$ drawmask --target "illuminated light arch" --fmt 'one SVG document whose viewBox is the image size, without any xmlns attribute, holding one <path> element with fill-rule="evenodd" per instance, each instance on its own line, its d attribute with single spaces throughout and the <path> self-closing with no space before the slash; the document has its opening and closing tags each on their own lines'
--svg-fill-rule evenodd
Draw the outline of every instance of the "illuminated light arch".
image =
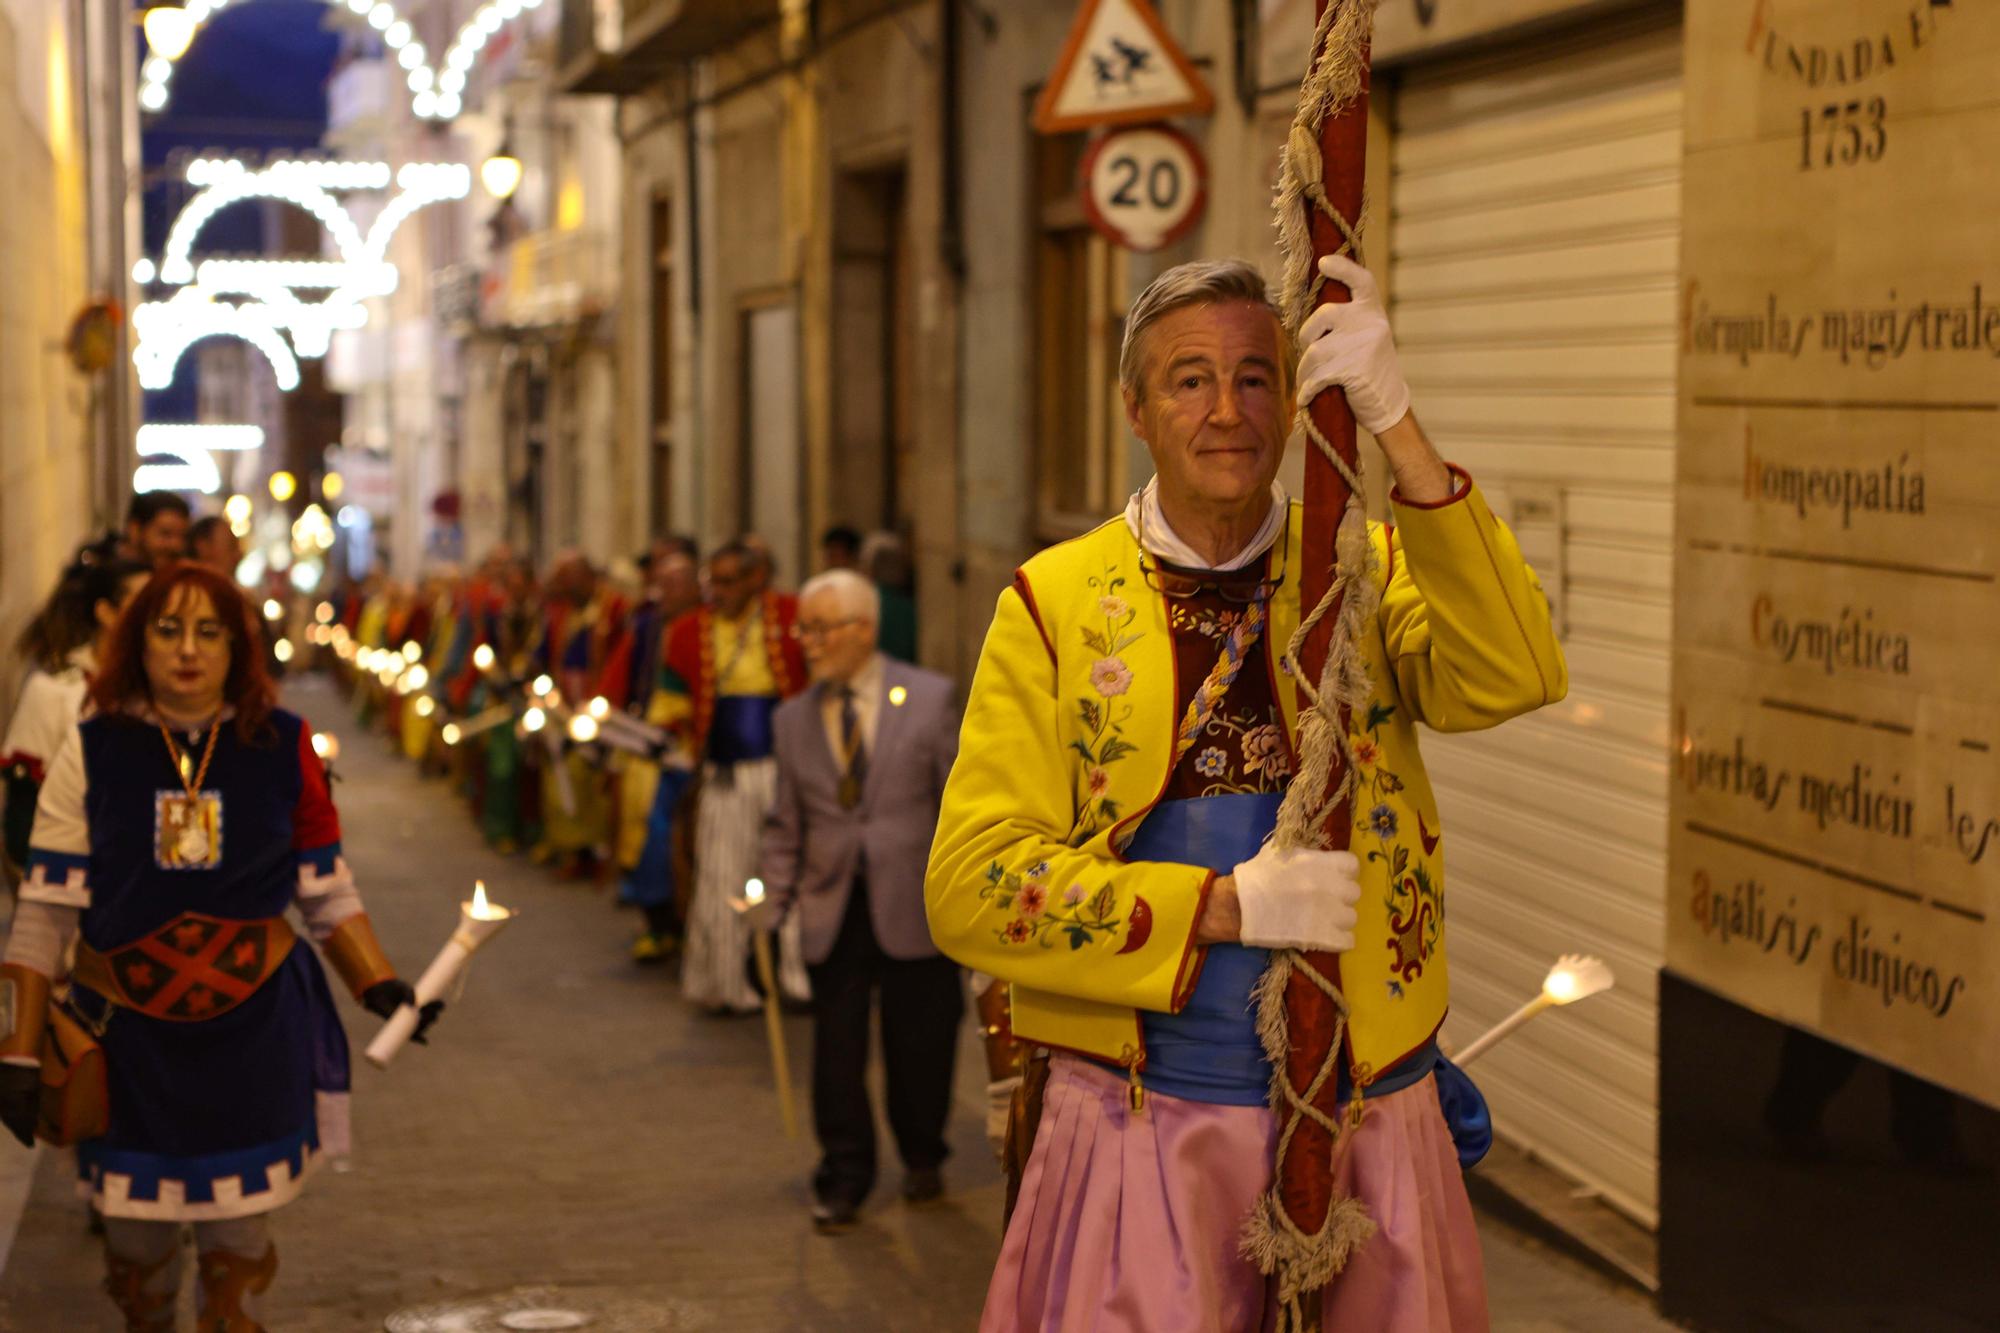
<svg viewBox="0 0 2000 1333">
<path fill-rule="evenodd" d="M 467 19 L 449 43 L 442 71 L 429 63 L 427 50 L 393 0 L 323 0 L 330 6 L 344 6 L 378 31 L 400 68 L 404 70 L 413 112 L 419 119 L 449 121 L 461 113 L 465 75 L 482 49 L 506 24 L 539 7 L 545 0 L 488 0 Z M 171 99 L 171 85 L 176 61 L 153 53 L 142 63 L 139 104 L 149 114 L 164 111 Z M 194 32 L 188 50 L 214 14 L 247 0 L 187 0 L 185 7 Z"/>
<path fill-rule="evenodd" d="M 190 257 L 193 244 L 203 227 L 224 208 L 247 199 L 272 198 L 293 204 L 313 214 L 327 230 L 344 259 L 358 259 L 363 247 L 363 238 L 348 212 L 327 190 L 307 175 L 281 172 L 272 168 L 259 172 L 245 171 L 204 187 L 177 217 L 169 232 L 158 269 L 159 280 L 172 286 L 192 283 L 196 277 Z"/>
<path fill-rule="evenodd" d="M 395 292 L 399 275 L 386 256 L 396 229 L 423 206 L 464 197 L 470 192 L 471 170 L 460 163 L 408 163 L 393 172 L 385 162 L 280 161 L 254 171 L 238 160 L 199 158 L 187 165 L 186 179 L 202 188 L 172 225 L 155 277 L 160 284 L 179 288 L 168 301 L 140 303 L 132 313 L 135 364 L 143 388 L 167 388 L 185 348 L 202 337 L 222 335 L 240 337 L 265 351 L 282 389 L 289 391 L 299 383 L 297 357 L 324 357 L 336 330 L 362 328 L 368 316 L 363 301 Z M 190 253 L 197 235 L 217 211 L 243 199 L 282 198 L 308 210 L 324 224 L 342 258 L 336 260 L 214 258 L 195 263 Z M 393 183 L 397 189 L 364 235 L 331 190 L 380 190 Z M 320 301 L 300 300 L 300 290 L 327 292 Z M 241 303 L 218 302 L 217 296 L 246 296 Z"/>
<path fill-rule="evenodd" d="M 212 454 L 216 451 L 247 451 L 261 448 L 266 434 L 257 425 L 208 423 L 148 423 L 137 428 L 135 450 L 141 458 L 167 458 L 175 461 L 142 463 L 133 471 L 134 492 L 157 490 L 191 490 L 210 495 L 220 490 L 221 478 Z"/>
<path fill-rule="evenodd" d="M 256 306 L 218 303 L 197 288 L 189 287 L 167 302 L 141 304 L 132 311 L 132 326 L 137 337 L 133 356 L 141 387 L 156 390 L 170 387 L 179 361 L 191 345 L 207 337 L 236 337 L 263 352 L 282 391 L 297 389 L 301 375 L 296 357 L 267 312 Z"/>
</svg>

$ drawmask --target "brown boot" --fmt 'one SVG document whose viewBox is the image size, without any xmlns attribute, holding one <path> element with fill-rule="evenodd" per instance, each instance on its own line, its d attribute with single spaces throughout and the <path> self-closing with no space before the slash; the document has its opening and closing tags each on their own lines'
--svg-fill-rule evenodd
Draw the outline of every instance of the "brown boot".
<svg viewBox="0 0 2000 1333">
<path fill-rule="evenodd" d="M 175 1326 L 174 1308 L 177 1294 L 174 1290 L 148 1291 L 159 1275 L 180 1257 L 177 1246 L 156 1262 L 145 1264 L 107 1253 L 107 1274 L 105 1289 L 125 1317 L 127 1333 L 173 1333 Z"/>
<path fill-rule="evenodd" d="M 201 1311 L 196 1324 L 196 1333 L 265 1333 L 265 1329 L 244 1310 L 246 1296 L 265 1292 L 270 1286 L 277 1270 L 275 1245 L 267 1247 L 261 1258 L 251 1259 L 223 1250 L 216 1250 L 198 1255 Z"/>
</svg>

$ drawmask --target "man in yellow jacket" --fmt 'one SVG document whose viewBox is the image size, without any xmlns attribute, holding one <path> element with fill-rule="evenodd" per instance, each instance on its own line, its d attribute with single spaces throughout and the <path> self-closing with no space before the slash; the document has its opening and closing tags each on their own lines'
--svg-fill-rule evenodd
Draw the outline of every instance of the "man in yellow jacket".
<svg viewBox="0 0 2000 1333">
<path fill-rule="evenodd" d="M 1486 1328 L 1484 1277 L 1446 1101 L 1466 1140 L 1478 1137 L 1476 1094 L 1439 1058 L 1434 1040 L 1448 1003 L 1442 828 L 1417 746 L 1416 724 L 1447 732 L 1486 728 L 1562 698 L 1567 676 L 1538 581 L 1465 472 L 1443 463 L 1411 413 L 1386 316 L 1365 269 L 1331 258 L 1323 270 L 1355 293 L 1307 321 L 1298 365 L 1260 275 L 1245 262 L 1187 263 L 1160 276 L 1131 307 L 1119 369 L 1129 423 L 1153 456 L 1156 476 L 1117 519 L 1030 559 L 1001 597 L 976 675 L 930 862 L 925 894 L 934 939 L 957 961 L 1012 983 L 1012 1027 L 1022 1040 L 1051 1051 L 1039 1123 L 986 1307 L 982 1329 L 1258 1330 L 1271 1314 L 1262 1275 L 1239 1251 L 1241 1228 L 1270 1178 L 1275 1121 L 1249 994 L 1274 947 L 1336 950 L 1350 1016 L 1341 1089 L 1363 1103 L 1335 1158 L 1336 1190 L 1363 1200 L 1377 1228 L 1324 1294 L 1327 1333 L 1415 1333 Z M 1371 525 L 1378 619 L 1362 643 L 1374 697 L 1351 721 L 1359 781 L 1350 852 L 1278 851 L 1264 844 L 1297 763 L 1298 691 L 1279 660 L 1300 619 L 1300 512 L 1275 481 L 1296 404 L 1337 383 L 1394 471 L 1393 523 Z"/>
</svg>

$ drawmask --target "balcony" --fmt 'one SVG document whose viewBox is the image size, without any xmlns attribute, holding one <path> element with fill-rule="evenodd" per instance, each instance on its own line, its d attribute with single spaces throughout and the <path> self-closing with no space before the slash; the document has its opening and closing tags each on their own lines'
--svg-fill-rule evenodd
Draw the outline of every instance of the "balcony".
<svg viewBox="0 0 2000 1333">
<path fill-rule="evenodd" d="M 598 315 L 610 305 L 616 288 L 616 255 L 607 235 L 591 230 L 533 232 L 513 242 L 489 269 L 480 295 L 481 323 L 487 327 L 542 328 L 584 320 Z"/>
<path fill-rule="evenodd" d="M 779 18 L 780 0 L 562 0 L 557 83 L 565 93 L 629 95 L 656 85 L 668 71 L 726 45 Z"/>
</svg>

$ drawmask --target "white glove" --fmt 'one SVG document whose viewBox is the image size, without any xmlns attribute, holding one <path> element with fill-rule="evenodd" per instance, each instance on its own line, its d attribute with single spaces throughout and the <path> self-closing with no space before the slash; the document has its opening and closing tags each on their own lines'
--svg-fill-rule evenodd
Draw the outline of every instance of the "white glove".
<svg viewBox="0 0 2000 1333">
<path fill-rule="evenodd" d="M 1360 888 L 1358 859 L 1349 852 L 1294 848 L 1281 850 L 1268 841 L 1253 859 L 1235 866 L 1234 874 L 1240 914 L 1240 940 L 1255 947 L 1340 952 L 1353 948 Z"/>
<path fill-rule="evenodd" d="M 1392 331 L 1373 277 L 1364 267 L 1343 256 L 1327 256 L 1318 261 L 1321 274 L 1349 286 L 1352 301 L 1318 306 L 1307 319 L 1299 336 L 1304 348 L 1297 370 L 1298 404 L 1303 407 L 1329 386 L 1343 388 L 1357 424 L 1377 436 L 1400 422 L 1410 409 L 1410 392 L 1400 370 Z"/>
<path fill-rule="evenodd" d="M 1005 1079 L 989 1082 L 987 1086 L 986 1136 L 996 1159 L 1001 1158 L 1005 1148 L 1014 1094 L 1022 1082 L 1022 1075 L 1015 1075 Z"/>
</svg>

